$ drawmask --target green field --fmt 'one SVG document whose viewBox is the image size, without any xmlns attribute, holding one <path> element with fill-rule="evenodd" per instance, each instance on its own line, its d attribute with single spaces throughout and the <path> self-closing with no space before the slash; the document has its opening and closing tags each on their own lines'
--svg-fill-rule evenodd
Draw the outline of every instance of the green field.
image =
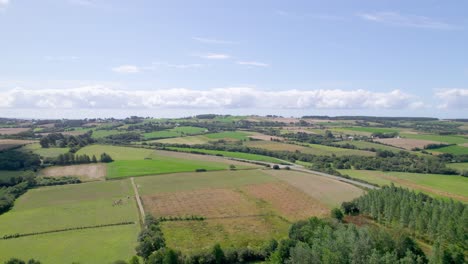
<svg viewBox="0 0 468 264">
<path fill-rule="evenodd" d="M 237 140 L 246 140 L 251 134 L 252 133 L 237 131 L 227 131 L 225 132 L 213 133 L 204 135 L 208 138 L 213 139 L 218 139 Z"/>
<path fill-rule="evenodd" d="M 144 133 L 144 138 L 147 139 L 160 139 L 177 137 L 184 136 L 194 135 L 203 133 L 208 130 L 207 129 L 198 127 L 186 126 L 179 126 L 181 127 L 176 127 L 171 129 L 160 131 L 156 131 L 148 133 Z"/>
<path fill-rule="evenodd" d="M 8 234 L 37 232 L 76 227 L 132 221 L 137 223 L 127 226 L 105 227 L 95 229 L 61 232 L 7 240 L 0 240 L 0 261 L 7 257 L 16 256 L 24 257 L 30 256 L 48 263 L 69 263 L 73 261 L 86 261 L 86 263 L 108 263 L 109 259 L 128 258 L 133 254 L 134 241 L 139 229 L 138 221 L 138 215 L 129 179 L 123 181 L 96 182 L 72 185 L 45 187 L 30 190 L 16 201 L 13 209 L 3 214 L 0 218 L 0 236 Z M 67 256 L 57 251 L 57 254 L 50 254 L 48 248 L 52 247 L 58 250 L 67 246 L 74 246 L 73 250 L 67 249 Z M 122 198 L 122 205 L 113 206 L 113 202 Z M 106 246 L 105 252 L 101 252 L 102 246 Z"/>
<path fill-rule="evenodd" d="M 31 171 L 14 171 L 0 170 L 0 184 L 3 183 L 10 183 L 10 180 L 13 178 L 28 176 L 32 176 L 35 174 Z"/>
<path fill-rule="evenodd" d="M 466 163 L 448 163 L 447 166 L 448 167 L 455 169 L 459 171 L 468 170 L 468 162 L 464 162 Z"/>
<path fill-rule="evenodd" d="M 113 179 L 134 176 L 153 175 L 170 173 L 195 171 L 197 169 L 206 169 L 207 171 L 228 169 L 228 165 L 219 163 L 184 159 L 176 159 L 162 156 L 152 157 L 151 160 L 128 160 L 115 161 L 108 164 L 107 171 L 107 179 Z"/>
<path fill-rule="evenodd" d="M 396 152 L 403 150 L 398 148 L 386 145 L 376 143 L 372 142 L 366 141 L 348 140 L 350 141 L 341 141 L 336 143 L 342 145 L 348 144 L 356 146 L 359 149 L 369 149 L 373 148 L 377 150 L 386 150 Z"/>
<path fill-rule="evenodd" d="M 225 157 L 235 158 L 255 161 L 259 161 L 275 163 L 283 163 L 285 162 L 278 159 L 272 157 L 254 154 L 238 152 L 223 151 L 217 150 L 210 150 L 194 148 L 171 147 L 167 148 L 167 149 L 180 151 L 185 152 L 191 152 L 195 151 L 196 152 L 203 153 L 211 155 L 221 155 Z"/>
<path fill-rule="evenodd" d="M 408 134 L 402 133 L 401 136 L 406 138 L 415 139 L 428 140 L 442 142 L 452 144 L 459 144 L 468 143 L 468 138 L 462 137 L 463 136 L 445 135 L 425 134 Z"/>
<path fill-rule="evenodd" d="M 112 261 L 120 259 L 127 260 L 135 254 L 134 250 L 139 229 L 138 225 L 132 225 L 105 227 L 96 229 L 78 230 L 56 233 L 40 235 L 31 237 L 25 237 L 7 240 L 0 240 L 0 262 L 2 263 L 13 257 L 19 257 L 22 259 L 29 259 L 33 258 L 42 262 L 40 263 L 79 263 L 94 264 L 111 263 Z"/>
<path fill-rule="evenodd" d="M 344 130 L 356 131 L 358 132 L 377 133 L 388 133 L 399 132 L 399 130 L 397 129 L 390 128 L 372 127 L 343 127 Z"/>
<path fill-rule="evenodd" d="M 39 155 L 44 158 L 54 158 L 60 155 L 60 154 L 64 154 L 68 152 L 70 148 L 42 148 L 39 143 L 35 143 L 33 144 L 28 144 L 21 148 L 23 150 L 29 150 Z"/>
<path fill-rule="evenodd" d="M 468 201 L 468 178 L 455 175 L 427 174 L 398 172 L 386 172 L 362 170 L 339 170 L 342 174 L 346 174 L 354 178 L 362 179 L 375 184 L 384 185 L 389 184 L 392 182 L 396 185 L 398 185 L 421 191 L 435 196 L 444 197 L 449 197 L 463 201 Z"/>
<path fill-rule="evenodd" d="M 210 139 L 203 135 L 199 135 L 195 136 L 188 136 L 171 138 L 161 139 L 153 141 L 150 142 L 153 143 L 173 144 L 185 144 L 189 145 L 204 144 L 209 143 L 211 139 Z"/>
<path fill-rule="evenodd" d="M 128 133 L 128 132 L 123 130 L 119 130 L 113 129 L 115 130 L 93 130 L 92 138 L 98 139 L 106 137 L 112 135 L 114 135 Z"/>
<path fill-rule="evenodd" d="M 468 147 L 465 147 L 457 145 L 450 145 L 452 146 L 448 146 L 434 149 L 427 150 L 431 152 L 448 153 L 458 155 L 468 154 Z"/>
<path fill-rule="evenodd" d="M 366 156 L 375 156 L 375 153 L 369 151 L 350 149 L 340 148 L 322 145 L 316 144 L 306 144 L 309 146 L 301 152 L 305 153 L 319 155 L 328 155 L 345 156 L 349 155 Z"/>
<path fill-rule="evenodd" d="M 198 173 L 193 172 L 187 173 L 168 174 L 152 176 L 148 176 L 135 178 L 135 182 L 139 187 L 139 191 L 140 195 L 147 195 L 156 193 L 184 191 L 207 188 L 235 188 L 250 184 L 257 184 L 275 181 L 278 180 L 258 170 L 240 170 L 238 171 L 217 171 Z"/>
<path fill-rule="evenodd" d="M 142 160 L 146 158 L 152 154 L 155 150 L 140 148 L 125 147 L 106 145 L 90 145 L 80 149 L 77 153 L 79 155 L 87 154 L 89 156 L 96 155 L 94 156 L 98 157 L 104 152 L 110 155 L 115 161 L 122 160 Z"/>
</svg>

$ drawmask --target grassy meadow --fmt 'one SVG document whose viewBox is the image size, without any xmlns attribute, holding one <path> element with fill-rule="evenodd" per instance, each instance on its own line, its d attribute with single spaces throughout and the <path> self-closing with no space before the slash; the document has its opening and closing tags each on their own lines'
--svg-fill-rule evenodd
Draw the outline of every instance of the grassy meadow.
<svg viewBox="0 0 468 264">
<path fill-rule="evenodd" d="M 30 144 L 26 145 L 21 148 L 22 150 L 31 151 L 36 154 L 44 158 L 54 158 L 60 155 L 60 154 L 64 154 L 68 152 L 70 148 L 64 147 L 66 148 L 57 148 L 53 147 L 47 148 L 42 148 L 40 144 L 38 143 L 33 143 L 35 144 Z"/>
<path fill-rule="evenodd" d="M 255 161 L 259 161 L 275 163 L 283 163 L 285 162 L 278 159 L 272 157 L 254 154 L 238 152 L 234 152 L 217 150 L 210 150 L 193 148 L 171 147 L 166 148 L 168 149 L 175 150 L 185 152 L 192 152 L 194 151 L 211 155 L 221 155 L 225 157 L 235 158 Z"/>
</svg>

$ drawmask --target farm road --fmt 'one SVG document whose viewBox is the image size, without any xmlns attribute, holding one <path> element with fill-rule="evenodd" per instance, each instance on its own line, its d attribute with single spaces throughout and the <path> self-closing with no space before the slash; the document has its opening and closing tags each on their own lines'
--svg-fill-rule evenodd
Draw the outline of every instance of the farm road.
<svg viewBox="0 0 468 264">
<path fill-rule="evenodd" d="M 344 182 L 362 187 L 369 189 L 379 189 L 379 187 L 368 184 L 350 179 L 348 179 L 325 173 L 308 169 L 301 165 L 294 164 L 286 165 L 282 165 L 273 163 L 265 162 L 255 161 L 255 163 L 260 163 L 265 165 L 269 165 L 271 167 L 274 165 L 278 165 L 282 170 L 286 167 L 290 167 L 291 170 L 294 170 L 307 173 L 334 179 L 339 181 Z M 240 161 L 247 162 L 251 163 L 253 161 L 243 159 L 233 158 L 228 158 L 228 159 Z"/>
<path fill-rule="evenodd" d="M 135 184 L 134 179 L 135 178 L 131 177 L 131 181 L 134 191 L 135 195 L 135 199 L 136 199 L 140 214 L 140 218 L 143 224 L 145 213 L 142 204 L 139 194 L 137 186 Z"/>
</svg>

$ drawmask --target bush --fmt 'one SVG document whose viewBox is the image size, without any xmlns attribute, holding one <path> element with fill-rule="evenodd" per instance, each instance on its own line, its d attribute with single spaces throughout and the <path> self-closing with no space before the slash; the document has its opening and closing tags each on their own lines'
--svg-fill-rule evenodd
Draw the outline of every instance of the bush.
<svg viewBox="0 0 468 264">
<path fill-rule="evenodd" d="M 275 170 L 279 170 L 280 169 L 279 165 L 275 164 L 275 166 L 274 164 L 272 168 Z"/>
<path fill-rule="evenodd" d="M 196 169 L 195 172 L 206 172 L 207 170 L 203 168 L 198 168 L 200 169 Z"/>
<path fill-rule="evenodd" d="M 331 217 L 335 219 L 336 219 L 341 222 L 343 220 L 344 216 L 342 211 L 338 208 L 333 208 L 335 209 L 332 209 L 331 213 Z"/>
</svg>

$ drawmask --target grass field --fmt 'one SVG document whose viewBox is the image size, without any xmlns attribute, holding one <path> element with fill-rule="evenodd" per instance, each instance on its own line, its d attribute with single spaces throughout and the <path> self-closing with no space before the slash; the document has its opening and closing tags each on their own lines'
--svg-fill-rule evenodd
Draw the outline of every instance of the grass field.
<svg viewBox="0 0 468 264">
<path fill-rule="evenodd" d="M 466 163 L 448 163 L 447 166 L 451 168 L 455 169 L 459 171 L 468 170 L 468 162 L 464 162 Z"/>
<path fill-rule="evenodd" d="M 396 185 L 398 185 L 417 190 L 434 196 L 451 198 L 466 202 L 468 201 L 468 178 L 455 175 L 425 174 L 415 173 L 393 172 L 368 171 L 366 170 L 340 170 L 341 173 L 350 175 L 352 177 L 364 180 L 381 185 L 386 185 L 392 182 Z"/>
<path fill-rule="evenodd" d="M 15 178 L 20 176 L 25 172 L 21 171 L 14 171 L 0 170 L 0 183 L 9 183 L 11 178 Z"/>
<path fill-rule="evenodd" d="M 167 149 L 175 150 L 179 151 L 188 152 L 197 151 L 195 152 L 203 153 L 211 155 L 221 155 L 225 157 L 237 158 L 242 159 L 255 161 L 259 161 L 277 163 L 284 163 L 284 162 L 278 159 L 272 157 L 254 154 L 237 152 L 222 151 L 214 150 L 209 150 L 193 148 L 168 147 Z"/>
<path fill-rule="evenodd" d="M 194 171 L 197 169 L 205 169 L 209 171 L 216 170 L 227 170 L 229 165 L 212 162 L 205 162 L 193 160 L 181 159 L 174 159 L 161 156 L 153 157 L 152 160 L 122 160 L 109 163 L 107 169 L 107 178 L 110 179 L 123 178 L 133 176 L 153 175 L 166 173 L 187 172 Z"/>
<path fill-rule="evenodd" d="M 350 141 L 341 141 L 336 143 L 342 145 L 348 144 L 353 145 L 360 149 L 369 149 L 373 148 L 377 150 L 386 150 L 396 152 L 402 151 L 400 150 L 402 149 L 386 145 L 376 143 L 372 142 L 366 141 L 348 140 Z"/>
<path fill-rule="evenodd" d="M 388 128 L 374 127 L 344 127 L 343 129 L 345 130 L 361 132 L 374 133 L 388 133 L 399 132 L 399 129 Z"/>
<path fill-rule="evenodd" d="M 161 139 L 150 142 L 172 144 L 182 144 L 191 145 L 204 144 L 208 143 L 213 140 L 203 135 L 200 135 L 196 136 L 192 136 L 180 137 Z"/>
<path fill-rule="evenodd" d="M 60 155 L 60 154 L 64 154 L 68 152 L 70 148 L 42 148 L 39 143 L 35 143 L 33 144 L 29 144 L 21 148 L 23 150 L 29 150 L 39 155 L 44 158 L 54 158 Z"/>
<path fill-rule="evenodd" d="M 0 240 L 0 262 L 2 263 L 13 257 L 19 257 L 22 259 L 28 259 L 33 258 L 42 262 L 40 263 L 78 263 L 95 264 L 110 263 L 115 260 L 121 259 L 128 260 L 131 256 L 135 255 L 134 249 L 139 229 L 138 225 L 116 226 L 85 230 L 77 230 L 65 232 L 40 235 L 32 237 L 25 237 L 7 240 Z"/>
<path fill-rule="evenodd" d="M 122 160 L 142 160 L 146 158 L 152 154 L 155 150 L 139 148 L 125 147 L 106 145 L 89 145 L 79 150 L 77 153 L 79 155 L 87 154 L 89 156 L 95 155 L 96 157 L 100 157 L 101 154 L 105 152 L 111 156 L 115 161 Z"/>
<path fill-rule="evenodd" d="M 368 151 L 349 149 L 340 148 L 321 145 L 315 144 L 307 144 L 307 146 L 303 146 L 292 144 L 283 143 L 271 141 L 250 141 L 245 143 L 246 146 L 254 148 L 258 148 L 270 150 L 275 151 L 288 151 L 292 152 L 299 151 L 303 153 L 309 154 L 320 155 L 330 155 L 334 154 L 338 156 L 350 155 L 369 156 L 375 156 L 375 153 Z"/>
<path fill-rule="evenodd" d="M 49 167 L 40 171 L 39 176 L 53 177 L 74 176 L 80 178 L 80 180 L 85 181 L 100 180 L 104 180 L 107 174 L 107 165 L 102 163 L 98 164 L 87 164 L 79 165 L 61 166 L 57 166 Z"/>
<path fill-rule="evenodd" d="M 225 132 L 213 133 L 209 134 L 205 134 L 206 137 L 210 139 L 214 139 L 219 140 L 219 139 L 232 140 L 246 140 L 252 133 L 237 131 L 227 131 Z"/>
<path fill-rule="evenodd" d="M 114 129 L 115 130 L 93 130 L 92 138 L 98 139 L 106 137 L 112 135 L 127 133 L 127 131 L 118 130 Z"/>
<path fill-rule="evenodd" d="M 148 133 L 144 133 L 144 138 L 147 139 L 160 139 L 177 137 L 184 136 L 194 135 L 203 133 L 207 131 L 205 128 L 196 127 L 188 126 L 182 126 L 178 127 L 174 127 L 176 128 L 160 131 L 156 131 Z"/>
<path fill-rule="evenodd" d="M 25 140 L 7 139 L 0 139 L 0 151 L 3 150 L 12 148 L 28 144 L 33 143 L 38 141 L 29 140 Z"/>
<path fill-rule="evenodd" d="M 448 153 L 458 155 L 468 154 L 468 147 L 461 146 L 457 145 L 450 145 L 452 146 L 448 146 L 435 149 L 428 150 L 428 151 L 438 153 Z"/>
<path fill-rule="evenodd" d="M 76 227 L 132 221 L 138 223 L 138 216 L 133 194 L 129 180 L 121 181 L 96 182 L 72 185 L 45 187 L 30 190 L 16 201 L 13 209 L 0 216 L 0 236 L 7 234 L 37 232 Z M 134 242 L 139 229 L 139 224 L 124 226 L 106 227 L 94 229 L 54 233 L 8 240 L 0 240 L 0 261 L 9 256 L 33 257 L 47 263 L 69 263 L 73 261 L 87 261 L 84 263 L 108 263 L 110 259 L 127 258 L 133 255 Z M 66 251 L 66 255 L 59 252 L 50 255 L 50 247 L 57 249 L 62 248 Z M 122 205 L 113 206 L 114 201 L 122 199 Z M 75 246 L 71 249 L 63 248 L 67 246 Z M 107 250 L 102 250 L 104 246 Z"/>
<path fill-rule="evenodd" d="M 425 134 L 409 134 L 402 133 L 401 136 L 406 138 L 415 139 L 427 140 L 440 142 L 444 143 L 455 144 L 459 144 L 468 143 L 468 138 L 462 137 L 463 136 L 445 135 Z"/>
</svg>

